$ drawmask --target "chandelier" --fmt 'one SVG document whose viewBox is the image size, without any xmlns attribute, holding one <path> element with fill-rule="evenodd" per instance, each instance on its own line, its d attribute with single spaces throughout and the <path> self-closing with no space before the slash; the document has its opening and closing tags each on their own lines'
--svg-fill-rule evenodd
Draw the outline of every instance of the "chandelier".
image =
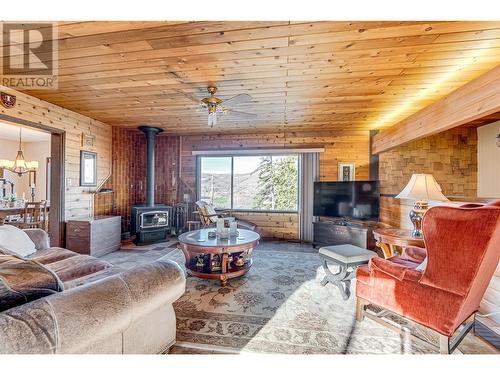
<svg viewBox="0 0 500 375">
<path fill-rule="evenodd" d="M 39 166 L 38 161 L 26 161 L 22 149 L 22 127 L 19 130 L 19 150 L 17 151 L 17 155 L 14 161 L 8 160 L 0 160 L 0 168 L 3 168 L 17 174 L 20 177 L 25 174 L 38 168 Z"/>
</svg>

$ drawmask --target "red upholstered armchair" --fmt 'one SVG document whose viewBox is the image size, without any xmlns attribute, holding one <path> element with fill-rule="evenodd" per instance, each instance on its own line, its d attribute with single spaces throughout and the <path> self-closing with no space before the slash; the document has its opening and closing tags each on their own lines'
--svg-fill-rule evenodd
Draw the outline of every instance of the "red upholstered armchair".
<svg viewBox="0 0 500 375">
<path fill-rule="evenodd" d="M 380 314 L 375 315 L 365 308 L 369 304 L 377 306 L 434 330 L 440 335 L 440 353 L 449 353 L 454 350 L 473 325 L 474 316 L 500 259 L 500 208 L 497 201 L 492 204 L 480 207 L 454 207 L 440 206 L 429 209 L 423 218 L 423 230 L 426 249 L 414 248 L 407 249 L 404 255 L 387 259 L 373 258 L 367 266 L 359 267 L 357 271 L 357 305 L 356 318 L 361 321 L 364 316 L 380 321 Z M 426 267 L 420 266 L 425 258 L 427 263 Z"/>
</svg>

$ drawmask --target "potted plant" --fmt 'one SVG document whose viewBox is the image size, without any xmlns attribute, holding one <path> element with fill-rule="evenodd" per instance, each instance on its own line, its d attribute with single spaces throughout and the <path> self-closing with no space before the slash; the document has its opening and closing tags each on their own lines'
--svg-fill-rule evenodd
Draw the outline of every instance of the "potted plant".
<svg viewBox="0 0 500 375">
<path fill-rule="evenodd" d="M 11 193 L 8 199 L 8 201 L 9 207 L 13 208 L 13 206 L 14 208 L 16 203 L 17 197 L 15 193 Z"/>
</svg>

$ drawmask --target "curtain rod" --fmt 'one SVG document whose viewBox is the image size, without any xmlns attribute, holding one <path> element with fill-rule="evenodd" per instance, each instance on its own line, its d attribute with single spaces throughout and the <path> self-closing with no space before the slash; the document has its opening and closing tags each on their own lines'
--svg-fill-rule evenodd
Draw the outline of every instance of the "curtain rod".
<svg viewBox="0 0 500 375">
<path fill-rule="evenodd" d="M 326 150 L 323 148 L 284 148 L 279 149 L 228 149 L 206 150 L 198 150 L 192 151 L 192 155 L 268 155 L 272 154 L 279 155 L 291 154 L 312 153 L 320 153 Z"/>
</svg>

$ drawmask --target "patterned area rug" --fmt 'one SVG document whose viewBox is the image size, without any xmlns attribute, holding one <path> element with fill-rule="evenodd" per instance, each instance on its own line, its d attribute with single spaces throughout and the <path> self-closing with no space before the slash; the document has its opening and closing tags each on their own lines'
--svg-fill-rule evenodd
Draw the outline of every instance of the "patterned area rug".
<svg viewBox="0 0 500 375">
<path fill-rule="evenodd" d="M 368 319 L 360 323 L 355 321 L 355 298 L 343 301 L 336 287 L 332 285 L 320 286 L 320 281 L 324 275 L 318 255 L 314 253 L 290 252 L 267 249 L 263 243 L 254 253 L 254 263 L 248 274 L 242 278 L 230 280 L 224 288 L 216 281 L 188 277 L 186 294 L 174 304 L 177 316 L 177 345 L 173 352 L 192 352 L 197 348 L 202 351 L 285 353 L 296 354 L 386 353 L 436 353 L 432 349 L 410 340 Z M 181 264 L 185 261 L 181 251 L 173 251 L 167 256 Z M 427 331 L 424 336 L 434 339 Z"/>
</svg>

